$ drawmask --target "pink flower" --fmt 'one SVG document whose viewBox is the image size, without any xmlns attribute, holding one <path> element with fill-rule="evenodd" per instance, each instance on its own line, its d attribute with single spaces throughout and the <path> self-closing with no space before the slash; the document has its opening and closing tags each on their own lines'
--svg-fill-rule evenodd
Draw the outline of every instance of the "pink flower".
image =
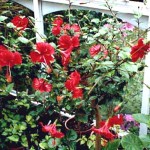
<svg viewBox="0 0 150 150">
<path fill-rule="evenodd" d="M 122 32 L 124 30 L 126 30 L 133 31 L 135 27 L 131 24 L 127 22 L 122 24 L 124 25 L 121 27 Z"/>
<path fill-rule="evenodd" d="M 15 27 L 16 25 L 16 28 L 20 30 L 25 30 L 23 29 L 27 28 L 28 22 L 28 18 L 24 17 L 16 16 L 10 21 L 12 22 Z"/>
<path fill-rule="evenodd" d="M 36 43 L 36 51 L 32 51 L 30 54 L 31 60 L 33 63 L 40 62 L 42 62 L 48 65 L 54 61 L 53 55 L 54 53 L 54 49 L 49 43 L 43 42 L 40 42 Z"/>
<path fill-rule="evenodd" d="M 52 89 L 52 85 L 47 82 L 47 81 L 42 78 L 34 78 L 32 82 L 32 87 L 36 90 L 40 91 L 41 92 L 50 92 Z"/>
<path fill-rule="evenodd" d="M 126 121 L 130 122 L 135 121 L 133 117 L 132 116 L 132 115 L 127 114 L 129 115 L 127 115 L 126 113 L 124 117 Z"/>
</svg>

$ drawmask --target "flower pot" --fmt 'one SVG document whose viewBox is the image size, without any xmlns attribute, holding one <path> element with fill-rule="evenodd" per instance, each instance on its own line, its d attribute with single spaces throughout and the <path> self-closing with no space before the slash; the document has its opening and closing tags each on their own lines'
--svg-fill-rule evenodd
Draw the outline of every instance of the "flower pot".
<svg viewBox="0 0 150 150">
<path fill-rule="evenodd" d="M 79 134 L 81 135 L 85 134 L 89 135 L 91 133 L 91 129 L 92 125 L 88 123 L 84 123 L 76 121 L 74 117 L 70 118 L 65 121 L 65 126 L 67 130 L 73 129 L 74 130 Z"/>
<path fill-rule="evenodd" d="M 25 150 L 25 148 L 23 147 L 11 147 L 13 148 L 8 148 L 8 150 Z"/>
</svg>

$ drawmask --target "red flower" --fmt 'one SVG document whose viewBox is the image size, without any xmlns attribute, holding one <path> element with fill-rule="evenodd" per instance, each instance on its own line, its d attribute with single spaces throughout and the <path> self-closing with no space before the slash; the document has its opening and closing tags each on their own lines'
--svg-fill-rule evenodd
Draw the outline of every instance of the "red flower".
<svg viewBox="0 0 150 150">
<path fill-rule="evenodd" d="M 76 98 L 82 98 L 83 96 L 83 90 L 81 88 L 77 87 L 76 86 L 72 92 L 73 96 L 71 97 Z"/>
<path fill-rule="evenodd" d="M 80 32 L 80 28 L 78 24 L 73 24 L 71 27 L 71 29 L 75 32 Z"/>
<path fill-rule="evenodd" d="M 58 44 L 61 50 L 62 48 L 64 50 L 65 49 L 69 49 L 72 45 L 71 37 L 68 35 L 62 35 L 59 39 Z"/>
<path fill-rule="evenodd" d="M 6 77 L 7 82 L 11 82 L 12 81 L 11 72 L 10 67 L 11 69 L 14 65 L 18 65 L 22 63 L 22 58 L 20 53 L 18 52 L 12 52 L 10 51 L 5 47 L 1 45 L 0 46 L 0 67 L 2 67 L 7 66 L 7 70 Z"/>
<path fill-rule="evenodd" d="M 80 28 L 78 24 L 72 24 L 74 25 L 67 24 L 66 23 L 63 27 L 64 32 L 67 33 L 67 29 L 68 31 L 72 30 L 73 31 L 75 35 L 79 37 L 80 33 Z"/>
<path fill-rule="evenodd" d="M 54 53 L 54 48 L 48 43 L 43 42 L 39 42 L 37 43 L 36 44 L 36 51 L 32 51 L 30 54 L 31 59 L 33 63 L 40 62 L 42 62 L 48 65 L 52 62 L 54 61 L 53 55 Z"/>
<path fill-rule="evenodd" d="M 97 45 L 93 45 L 89 50 L 89 54 L 90 52 L 91 57 L 93 57 L 98 54 L 101 50 L 101 45 L 99 44 Z"/>
<path fill-rule="evenodd" d="M 36 90 L 40 91 L 41 92 L 50 92 L 52 89 L 52 85 L 47 82 L 42 78 L 34 78 L 32 82 L 32 87 Z"/>
<path fill-rule="evenodd" d="M 81 79 L 80 74 L 76 71 L 75 71 L 70 74 L 70 78 L 65 82 L 65 86 L 69 91 L 73 91 L 78 85 Z"/>
<path fill-rule="evenodd" d="M 4 51 L 0 53 L 0 58 L 1 58 L 0 62 L 0 66 L 2 67 L 7 66 L 11 68 L 12 67 L 15 65 L 18 65 L 22 63 L 22 58 L 20 53 L 18 52 L 12 52 L 8 50 L 4 50 Z"/>
<path fill-rule="evenodd" d="M 70 79 L 74 81 L 75 85 L 78 85 L 81 79 L 81 77 L 80 73 L 75 70 L 75 71 L 70 74 Z"/>
<path fill-rule="evenodd" d="M 64 49 L 69 49 L 71 47 L 75 48 L 79 46 L 80 45 L 79 40 L 80 39 L 76 36 L 72 37 L 68 35 L 63 35 L 59 38 L 58 43 L 58 44 L 60 48 L 61 49 L 66 50 Z"/>
<path fill-rule="evenodd" d="M 51 136 L 55 138 L 63 138 L 64 136 L 65 135 L 61 132 L 60 132 L 56 129 L 56 125 L 55 124 L 45 125 L 45 127 L 41 121 L 40 124 L 42 127 L 42 131 L 45 132 L 50 133 Z"/>
<path fill-rule="evenodd" d="M 5 46 L 1 45 L 0 46 L 0 53 L 4 51 L 8 51 L 8 50 Z"/>
<path fill-rule="evenodd" d="M 74 84 L 73 80 L 69 79 L 65 82 L 65 86 L 68 90 L 69 91 L 73 91 L 76 85 L 77 84 Z"/>
<path fill-rule="evenodd" d="M 79 42 L 79 37 L 78 36 L 74 36 L 73 38 L 72 36 L 72 44 L 74 48 L 75 48 L 79 47 L 80 43 Z"/>
<path fill-rule="evenodd" d="M 112 140 L 117 136 L 115 135 L 114 134 L 110 132 L 109 127 L 110 129 L 110 126 L 108 122 L 106 122 L 101 128 L 97 129 L 93 127 L 92 129 L 95 133 L 99 134 L 104 138 L 109 139 L 107 140 Z"/>
<path fill-rule="evenodd" d="M 54 26 L 52 29 L 52 34 L 56 36 L 60 34 L 61 30 L 61 27 L 59 26 Z"/>
<path fill-rule="evenodd" d="M 71 28 L 70 24 L 66 24 L 63 26 L 63 30 L 70 30 Z"/>
<path fill-rule="evenodd" d="M 72 51 L 72 47 L 70 47 L 70 48 L 64 51 L 61 51 L 61 52 L 62 65 L 65 67 L 67 66 L 70 60 L 71 53 Z"/>
<path fill-rule="evenodd" d="M 115 125 L 122 125 L 123 123 L 123 115 L 122 114 L 118 114 L 118 115 L 112 117 L 108 120 L 109 124 L 111 127 Z"/>
<path fill-rule="evenodd" d="M 27 27 L 28 23 L 28 18 L 24 17 L 16 16 L 12 19 L 11 23 L 12 22 L 14 26 L 16 26 L 17 29 L 22 30 L 23 30 Z"/>
<path fill-rule="evenodd" d="M 145 55 L 148 50 L 149 50 L 150 46 L 149 44 L 144 44 L 143 40 L 141 37 L 138 41 L 138 44 L 134 46 L 132 46 L 130 54 L 131 54 L 132 61 L 135 62 L 139 59 L 142 59 Z"/>
<path fill-rule="evenodd" d="M 63 24 L 63 20 L 59 15 L 58 17 L 54 19 L 53 24 L 55 26 L 61 26 Z"/>
</svg>

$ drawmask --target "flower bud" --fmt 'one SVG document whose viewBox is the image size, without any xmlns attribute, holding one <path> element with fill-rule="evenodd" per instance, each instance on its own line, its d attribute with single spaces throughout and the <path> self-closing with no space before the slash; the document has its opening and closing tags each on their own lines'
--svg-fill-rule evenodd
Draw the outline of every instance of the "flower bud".
<svg viewBox="0 0 150 150">
<path fill-rule="evenodd" d="M 122 105 L 122 103 L 118 104 L 113 110 L 113 112 L 118 112 L 120 109 Z"/>
</svg>

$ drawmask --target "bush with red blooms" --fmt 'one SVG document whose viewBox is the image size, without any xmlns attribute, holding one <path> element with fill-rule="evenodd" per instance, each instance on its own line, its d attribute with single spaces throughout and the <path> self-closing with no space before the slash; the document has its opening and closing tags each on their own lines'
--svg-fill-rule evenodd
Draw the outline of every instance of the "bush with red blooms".
<svg viewBox="0 0 150 150">
<path fill-rule="evenodd" d="M 57 130 L 55 121 L 57 120 L 58 124 L 61 119 L 58 117 L 43 118 L 48 114 L 51 116 L 57 112 L 63 111 L 75 116 L 76 121 L 87 123 L 96 118 L 97 125 L 91 129 L 98 135 L 101 135 L 101 137 L 111 143 L 113 140 L 118 139 L 118 132 L 114 131 L 116 125 L 121 125 L 123 121 L 122 115 L 117 115 L 122 107 L 124 103 L 125 88 L 132 79 L 140 72 L 143 66 L 143 60 L 145 56 L 150 50 L 150 42 L 144 38 L 133 25 L 119 21 L 115 18 L 103 15 L 98 15 L 94 18 L 93 13 L 87 12 L 82 18 L 81 14 L 71 19 L 69 14 L 69 19 L 64 15 L 59 15 L 49 18 L 49 25 L 46 30 L 46 38 L 41 38 L 41 41 L 35 41 L 35 32 L 40 34 L 39 31 L 35 31 L 33 18 L 20 15 L 14 16 L 11 18 L 4 16 L 0 16 L 0 66 L 1 70 L 0 89 L 2 97 L 7 99 L 7 96 L 14 91 L 16 96 L 12 101 L 8 101 L 3 104 L 3 108 L 1 112 L 2 116 L 0 120 L 3 127 L 0 131 L 2 138 L 0 142 L 8 141 L 19 142 L 24 146 L 32 149 L 36 148 L 47 149 L 53 148 L 54 149 L 60 148 L 60 144 L 64 144 L 64 150 L 67 146 L 70 148 L 71 131 L 66 135 L 59 129 Z M 11 122 L 7 127 L 6 118 L 12 119 L 13 115 L 7 115 L 7 110 L 13 113 L 17 121 Z M 105 116 L 102 116 L 101 109 L 104 104 L 108 109 Z M 101 118 L 105 118 L 106 121 L 101 121 Z M 49 124 L 49 120 L 55 123 Z M 16 127 L 20 120 L 21 124 Z M 13 133 L 10 133 L 9 127 Z M 6 125 L 6 130 L 3 129 Z M 39 133 L 43 135 L 40 137 Z"/>
</svg>

